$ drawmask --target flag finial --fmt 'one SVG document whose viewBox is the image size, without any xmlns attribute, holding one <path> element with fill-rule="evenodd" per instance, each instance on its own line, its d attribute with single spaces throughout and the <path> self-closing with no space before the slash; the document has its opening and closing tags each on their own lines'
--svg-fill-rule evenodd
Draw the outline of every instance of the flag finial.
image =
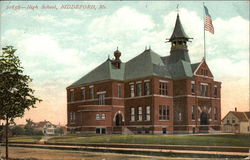
<svg viewBox="0 0 250 160">
<path fill-rule="evenodd" d="M 178 3 L 176 8 L 177 10 L 178 15 L 179 13 L 179 4 Z"/>
</svg>

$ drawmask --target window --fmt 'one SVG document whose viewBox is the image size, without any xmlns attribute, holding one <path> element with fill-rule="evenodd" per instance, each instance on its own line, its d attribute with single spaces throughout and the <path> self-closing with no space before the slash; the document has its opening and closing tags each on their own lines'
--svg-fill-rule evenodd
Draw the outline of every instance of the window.
<svg viewBox="0 0 250 160">
<path fill-rule="evenodd" d="M 165 134 L 167 133 L 167 128 L 162 128 L 162 133 Z"/>
<path fill-rule="evenodd" d="M 230 122 L 229 118 L 227 118 L 227 124 L 231 123 Z"/>
<path fill-rule="evenodd" d="M 121 85 L 118 84 L 117 87 L 117 97 L 121 97 Z"/>
<path fill-rule="evenodd" d="M 150 88 L 149 84 L 150 86 L 149 82 L 145 82 L 144 85 L 144 95 L 149 95 L 150 93 Z"/>
<path fill-rule="evenodd" d="M 98 114 L 96 114 L 96 120 L 100 120 L 100 115 Z"/>
<path fill-rule="evenodd" d="M 85 88 L 82 88 L 82 100 L 84 100 L 86 96 L 85 93 L 86 95 L 85 91 Z"/>
<path fill-rule="evenodd" d="M 191 91 L 193 95 L 195 92 L 195 81 L 191 81 Z"/>
<path fill-rule="evenodd" d="M 101 129 L 100 128 L 96 128 L 96 133 L 99 134 L 101 133 Z"/>
<path fill-rule="evenodd" d="M 103 93 L 104 94 L 100 94 L 98 95 L 99 105 L 105 105 L 105 94 Z"/>
<path fill-rule="evenodd" d="M 208 96 L 208 84 L 201 84 L 201 96 Z"/>
<path fill-rule="evenodd" d="M 169 120 L 170 116 L 169 106 L 165 106 L 161 105 L 159 107 L 159 120 Z"/>
<path fill-rule="evenodd" d="M 106 114 L 102 113 L 104 114 L 101 114 L 101 119 L 104 120 L 106 119 Z"/>
<path fill-rule="evenodd" d="M 136 86 L 136 90 L 137 96 L 141 96 L 142 94 L 142 86 L 141 88 L 142 84 L 141 83 L 137 83 Z"/>
<path fill-rule="evenodd" d="M 75 112 L 70 112 L 70 123 L 75 123 Z"/>
<path fill-rule="evenodd" d="M 235 119 L 233 117 L 232 122 L 233 123 L 235 123 Z"/>
<path fill-rule="evenodd" d="M 150 106 L 146 106 L 146 120 L 149 121 L 150 121 Z"/>
<path fill-rule="evenodd" d="M 134 97 L 134 84 L 131 84 L 130 87 L 130 97 Z"/>
<path fill-rule="evenodd" d="M 208 76 L 208 70 L 206 69 L 201 69 L 201 75 Z"/>
<path fill-rule="evenodd" d="M 142 107 L 138 107 L 138 121 L 142 121 Z"/>
<path fill-rule="evenodd" d="M 170 113 L 169 106 L 167 106 L 167 120 L 171 119 L 170 118 Z"/>
<path fill-rule="evenodd" d="M 182 113 L 180 111 L 178 114 L 177 120 L 181 121 L 182 119 Z"/>
<path fill-rule="evenodd" d="M 70 100 L 71 102 L 74 101 L 74 90 L 70 90 Z"/>
<path fill-rule="evenodd" d="M 90 98 L 93 99 L 94 99 L 94 87 L 90 87 Z"/>
<path fill-rule="evenodd" d="M 167 82 L 160 82 L 159 85 L 159 91 L 160 95 L 167 95 L 168 94 L 167 89 Z"/>
<path fill-rule="evenodd" d="M 217 107 L 215 107 L 214 110 L 214 120 L 217 120 L 218 118 L 218 114 Z"/>
<path fill-rule="evenodd" d="M 132 108 L 130 108 L 130 119 L 131 121 L 135 121 L 135 110 L 132 106 Z"/>
<path fill-rule="evenodd" d="M 217 86 L 214 86 L 214 96 L 217 97 Z"/>
<path fill-rule="evenodd" d="M 99 134 L 106 134 L 106 128 L 96 128 L 96 133 Z"/>
<path fill-rule="evenodd" d="M 192 106 L 192 120 L 195 120 L 195 106 Z"/>
</svg>

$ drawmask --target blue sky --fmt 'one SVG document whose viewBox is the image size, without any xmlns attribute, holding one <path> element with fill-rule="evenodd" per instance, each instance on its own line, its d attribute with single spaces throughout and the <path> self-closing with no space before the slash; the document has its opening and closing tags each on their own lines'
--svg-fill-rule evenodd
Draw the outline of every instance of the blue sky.
<svg viewBox="0 0 250 160">
<path fill-rule="evenodd" d="M 164 1 L 152 2 L 138 1 L 134 2 L 128 1 L 109 1 L 105 2 L 97 1 L 84 1 L 80 2 L 76 1 L 54 2 L 45 1 L 33 2 L 17 1 L 11 2 L 7 1 L 1 2 L 1 46 L 12 45 L 18 49 L 17 52 L 25 69 L 25 73 L 29 75 L 33 78 L 32 86 L 36 91 L 36 95 L 43 99 L 43 102 L 37 105 L 37 108 L 30 111 L 25 114 L 25 118 L 31 118 L 37 121 L 46 119 L 58 123 L 66 123 L 66 87 L 107 59 L 108 55 L 113 56 L 113 53 L 117 46 L 122 53 L 121 59 L 125 62 L 142 52 L 149 44 L 153 50 L 163 56 L 169 54 L 170 44 L 165 43 L 165 39 L 170 37 L 175 23 L 176 15 L 176 7 L 179 2 L 179 12 L 181 21 L 187 34 L 194 39 L 189 44 L 189 55 L 193 63 L 200 61 L 203 56 L 203 11 L 202 2 L 194 2 L 190 1 L 184 2 Z M 214 75 L 215 80 L 222 81 L 222 107 L 223 115 L 236 107 L 240 110 L 249 110 L 249 1 L 225 1 L 221 2 L 211 1 L 204 3 L 208 8 L 213 20 L 215 31 L 214 36 L 206 31 L 207 62 Z M 96 9 L 61 9 L 61 5 L 95 5 Z M 39 7 L 36 9 L 8 9 L 7 6 L 19 6 L 26 7 L 30 5 Z M 48 6 L 52 6 L 56 5 L 57 9 L 41 9 L 42 5 Z M 106 9 L 99 9 L 99 5 L 104 5 Z M 25 122 L 19 119 L 20 122 Z"/>
</svg>

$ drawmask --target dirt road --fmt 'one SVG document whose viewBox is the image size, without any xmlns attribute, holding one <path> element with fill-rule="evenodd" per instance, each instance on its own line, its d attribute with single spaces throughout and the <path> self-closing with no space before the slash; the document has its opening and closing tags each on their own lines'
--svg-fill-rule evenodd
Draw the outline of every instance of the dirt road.
<svg viewBox="0 0 250 160">
<path fill-rule="evenodd" d="M 193 158 L 182 158 L 184 157 L 178 158 L 167 157 L 147 156 L 136 155 L 122 154 L 105 153 L 97 152 L 92 152 L 78 151 L 60 150 L 29 148 L 13 147 L 9 147 L 9 156 L 12 158 L 20 158 L 24 159 L 25 158 L 46 159 L 50 159 L 57 160 L 55 159 L 62 160 L 60 159 L 80 160 L 143 160 L 161 160 L 166 159 L 171 160 L 184 159 L 188 160 L 195 159 Z M 5 153 L 5 149 L 4 147 L 0 147 L 0 156 L 4 157 L 3 156 Z M 196 160 L 201 159 L 200 157 Z"/>
</svg>

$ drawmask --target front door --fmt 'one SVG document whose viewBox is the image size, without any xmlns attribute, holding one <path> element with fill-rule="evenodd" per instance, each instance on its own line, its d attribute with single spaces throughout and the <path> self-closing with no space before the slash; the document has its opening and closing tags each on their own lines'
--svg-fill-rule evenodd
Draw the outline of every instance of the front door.
<svg viewBox="0 0 250 160">
<path fill-rule="evenodd" d="M 122 115 L 121 114 L 117 114 L 115 120 L 116 127 L 117 126 L 121 126 L 122 124 Z"/>
<path fill-rule="evenodd" d="M 207 113 L 203 111 L 201 114 L 200 118 L 201 120 L 200 125 L 208 125 L 208 114 Z"/>
</svg>

